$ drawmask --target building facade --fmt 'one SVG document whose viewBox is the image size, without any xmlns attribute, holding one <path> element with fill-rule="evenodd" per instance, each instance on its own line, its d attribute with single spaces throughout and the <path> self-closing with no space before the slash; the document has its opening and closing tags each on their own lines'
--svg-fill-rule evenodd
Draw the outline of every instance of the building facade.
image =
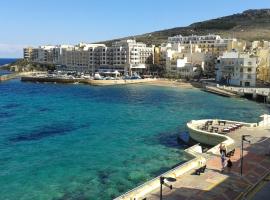
<svg viewBox="0 0 270 200">
<path fill-rule="evenodd" d="M 211 53 L 215 55 L 220 55 L 225 51 L 227 51 L 228 47 L 228 45 L 231 45 L 231 43 L 237 41 L 235 38 L 231 39 L 232 38 L 222 38 L 218 35 L 205 35 L 201 36 L 193 35 L 188 36 L 176 35 L 178 36 L 170 37 L 168 39 L 168 43 L 174 44 L 178 44 L 183 50 L 191 52 L 189 53 L 196 52 L 204 52 Z"/>
<path fill-rule="evenodd" d="M 199 77 L 202 71 L 201 65 L 199 65 L 189 62 L 187 57 L 183 57 L 185 58 L 178 59 L 176 60 L 176 64 L 174 70 L 174 75 L 175 73 L 177 77 L 185 78 L 187 79 Z"/>
<path fill-rule="evenodd" d="M 250 56 L 250 55 L 246 53 L 242 53 L 235 51 L 230 51 L 232 52 L 227 52 L 223 53 L 223 55 L 218 58 L 216 62 L 216 81 L 222 84 L 232 85 L 237 86 L 252 87 L 256 86 L 256 75 L 257 61 L 257 57 Z"/>
<path fill-rule="evenodd" d="M 24 48 L 24 58 L 35 62 L 62 65 L 61 69 L 93 73 L 100 70 L 102 71 L 107 70 L 117 70 L 123 73 L 127 72 L 136 71 L 142 72 L 144 70 L 150 65 L 152 65 L 154 61 L 154 46 L 148 47 L 143 43 L 137 42 L 134 40 L 123 40 L 121 41 L 113 42 L 112 46 L 108 47 L 104 44 L 94 44 L 80 43 L 74 46 L 69 45 L 45 46 L 41 46 L 38 48 Z"/>
<path fill-rule="evenodd" d="M 33 47 L 25 47 L 27 48 L 23 48 L 23 53 L 24 59 L 29 60 L 31 60 L 33 57 Z"/>
<path fill-rule="evenodd" d="M 106 47 L 104 44 L 94 44 L 80 43 L 77 45 L 64 48 L 63 48 L 60 54 L 60 60 L 59 64 L 65 67 L 64 69 L 67 70 L 85 72 L 94 72 L 96 67 L 100 65 L 100 63 L 102 55 L 102 49 Z"/>
<path fill-rule="evenodd" d="M 246 47 L 246 43 L 238 41 L 234 38 L 225 39 L 220 37 L 219 35 L 208 35 L 200 36 L 194 35 L 186 36 L 178 35 L 173 37 L 169 37 L 163 55 L 165 55 L 166 64 L 166 68 L 167 74 L 174 75 L 177 71 L 177 60 L 187 57 L 188 61 L 192 66 L 196 66 L 201 68 L 204 75 L 211 77 L 215 77 L 215 61 L 217 57 L 223 54 L 223 52 L 232 50 L 237 49 L 240 53 L 244 51 Z"/>
<path fill-rule="evenodd" d="M 253 41 L 251 47 L 252 53 L 258 57 L 258 62 L 257 75 L 257 79 L 263 82 L 264 83 L 270 83 L 270 42 L 268 41 Z"/>
</svg>

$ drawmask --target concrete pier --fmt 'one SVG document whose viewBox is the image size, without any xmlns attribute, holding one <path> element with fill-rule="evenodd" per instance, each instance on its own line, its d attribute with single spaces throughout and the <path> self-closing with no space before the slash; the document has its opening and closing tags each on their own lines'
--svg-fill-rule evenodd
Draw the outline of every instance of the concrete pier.
<svg viewBox="0 0 270 200">
<path fill-rule="evenodd" d="M 32 74 L 34 72 L 18 72 L 20 73 L 16 73 L 8 74 L 0 76 L 0 82 L 7 81 L 13 79 L 19 78 L 24 76 L 28 76 Z"/>
<path fill-rule="evenodd" d="M 266 103 L 270 103 L 270 88 L 256 88 L 242 87 L 224 86 L 218 86 L 216 87 L 222 90 L 229 91 L 236 93 L 240 96 L 242 97 L 246 96 L 250 96 L 252 100 L 260 101 Z"/>
<path fill-rule="evenodd" d="M 217 87 L 209 86 L 205 86 L 203 89 L 204 91 L 216 94 L 221 96 L 230 97 L 237 97 L 237 94 L 230 91 L 228 91 L 221 89 Z"/>
<path fill-rule="evenodd" d="M 67 78 L 47 77 L 43 77 L 31 76 L 21 77 L 21 81 L 40 82 L 47 82 L 66 83 L 79 83 L 88 84 L 96 86 L 116 85 L 133 84 L 143 83 L 148 82 L 152 82 L 156 80 L 157 79 L 128 79 L 110 80 L 95 80 L 79 78 L 73 78 L 75 79 L 69 78 L 71 79 Z"/>
</svg>

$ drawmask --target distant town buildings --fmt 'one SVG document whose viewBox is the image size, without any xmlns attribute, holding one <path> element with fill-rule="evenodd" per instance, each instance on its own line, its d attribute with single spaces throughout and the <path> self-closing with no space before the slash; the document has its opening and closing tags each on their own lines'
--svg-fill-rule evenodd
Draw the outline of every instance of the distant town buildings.
<svg viewBox="0 0 270 200">
<path fill-rule="evenodd" d="M 259 80 L 265 83 L 270 83 L 270 42 L 268 41 L 253 41 L 252 43 L 252 47 L 251 49 L 253 54 L 257 56 L 258 58 L 257 76 L 258 80 Z"/>
<path fill-rule="evenodd" d="M 228 52 L 224 52 L 223 55 L 218 58 L 216 62 L 216 81 L 225 84 L 237 86 L 246 86 L 244 87 L 256 86 L 256 77 L 257 61 L 257 57 L 251 56 L 247 53 L 242 53 L 235 51 L 232 51 Z"/>
<path fill-rule="evenodd" d="M 184 36 L 178 35 L 173 37 L 169 37 L 167 44 L 163 45 L 163 50 L 160 52 L 165 51 L 160 58 L 166 60 L 166 70 L 169 75 L 173 75 L 177 77 L 190 78 L 200 75 L 204 74 L 210 76 L 215 76 L 215 61 L 217 57 L 223 54 L 223 52 L 228 51 L 235 49 L 241 52 L 245 50 L 246 46 L 246 42 L 241 42 L 234 38 L 230 39 L 226 39 L 222 38 L 218 35 L 214 35 L 196 36 L 198 35 Z M 182 72 L 187 70 L 178 65 L 178 60 L 184 59 L 186 56 L 188 65 L 195 70 L 197 73 L 192 72 L 183 74 Z"/>
<path fill-rule="evenodd" d="M 182 52 L 187 52 L 191 53 L 198 52 L 210 53 L 214 55 L 221 55 L 223 52 L 228 50 L 228 48 L 234 49 L 239 48 L 244 48 L 245 44 L 240 43 L 237 39 L 233 38 L 222 38 L 220 37 L 222 36 L 209 34 L 209 35 L 198 36 L 196 35 L 185 36 L 179 35 L 173 37 L 169 37 L 168 39 L 168 43 L 173 44 L 179 45 L 178 49 Z"/>
<path fill-rule="evenodd" d="M 94 73 L 94 72 L 100 70 L 109 70 L 116 69 L 119 71 L 124 73 L 132 70 L 135 71 L 142 71 L 154 62 L 154 46 L 148 47 L 143 43 L 137 42 L 134 40 L 123 40 L 121 41 L 115 42 L 109 47 L 104 44 L 94 44 L 80 43 L 74 46 L 70 45 L 63 45 L 51 46 L 49 45 L 36 48 L 29 47 L 24 49 L 24 58 L 30 60 L 34 62 L 48 64 L 56 64 L 62 67 L 60 69 L 71 70 Z"/>
<path fill-rule="evenodd" d="M 161 72 L 165 72 L 164 76 L 179 78 L 199 78 L 203 76 L 216 77 L 217 81 L 229 84 L 243 86 L 254 86 L 256 83 L 256 79 L 270 84 L 270 42 L 266 41 L 254 41 L 248 44 L 244 41 L 240 41 L 235 38 L 222 38 L 221 36 L 211 34 L 200 36 L 195 35 L 185 36 L 179 35 L 168 38 L 167 42 L 157 46 L 148 46 L 145 44 L 131 39 L 125 40 L 117 41 L 108 46 L 104 44 L 96 44 L 80 43 L 76 45 L 59 45 L 53 46 L 51 45 L 41 46 L 37 48 L 29 47 L 23 49 L 24 58 L 37 63 L 48 64 L 55 64 L 59 70 L 68 70 L 93 73 L 98 72 L 117 71 L 123 74 L 133 71 L 143 73 L 150 70 L 154 71 L 156 66 Z"/>
</svg>

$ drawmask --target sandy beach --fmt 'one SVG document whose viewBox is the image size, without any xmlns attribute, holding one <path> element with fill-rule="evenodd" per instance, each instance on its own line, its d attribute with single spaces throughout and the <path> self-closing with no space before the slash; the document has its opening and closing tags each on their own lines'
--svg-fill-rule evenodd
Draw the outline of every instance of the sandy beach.
<svg viewBox="0 0 270 200">
<path fill-rule="evenodd" d="M 190 83 L 188 82 L 182 82 L 173 80 L 165 79 L 158 79 L 156 80 L 151 82 L 141 83 L 142 84 L 152 85 L 156 86 L 173 87 L 188 89 L 196 88 Z"/>
</svg>

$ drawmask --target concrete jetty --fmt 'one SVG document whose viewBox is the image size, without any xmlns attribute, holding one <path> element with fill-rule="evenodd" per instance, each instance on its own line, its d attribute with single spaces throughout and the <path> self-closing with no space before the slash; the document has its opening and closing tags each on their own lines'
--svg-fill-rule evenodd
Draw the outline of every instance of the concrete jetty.
<svg viewBox="0 0 270 200">
<path fill-rule="evenodd" d="M 225 91 L 229 91 L 234 93 L 242 97 L 247 97 L 256 100 L 260 100 L 267 103 L 270 103 L 270 88 L 262 88 L 256 87 L 252 88 L 248 87 L 243 87 L 225 86 L 218 86 L 218 88 Z"/>
<path fill-rule="evenodd" d="M 15 73 L 3 75 L 0 76 L 0 82 L 7 81 L 13 79 L 19 78 L 24 76 L 28 76 L 32 74 L 34 72 L 18 72 L 20 73 Z"/>
<path fill-rule="evenodd" d="M 21 77 L 21 81 L 41 82 L 47 82 L 66 83 L 79 83 L 88 84 L 96 86 L 102 86 L 115 85 L 134 84 L 142 83 L 151 82 L 155 81 L 157 79 L 149 79 L 151 78 L 143 79 L 124 79 L 106 80 L 97 80 L 78 78 L 69 78 L 51 77 L 47 77 L 29 76 L 24 76 L 26 77 Z"/>
<path fill-rule="evenodd" d="M 209 86 L 205 86 L 202 90 L 206 91 L 207 92 L 213 93 L 221 96 L 230 97 L 238 97 L 238 95 L 236 93 L 229 91 L 224 90 L 217 87 Z"/>
</svg>

